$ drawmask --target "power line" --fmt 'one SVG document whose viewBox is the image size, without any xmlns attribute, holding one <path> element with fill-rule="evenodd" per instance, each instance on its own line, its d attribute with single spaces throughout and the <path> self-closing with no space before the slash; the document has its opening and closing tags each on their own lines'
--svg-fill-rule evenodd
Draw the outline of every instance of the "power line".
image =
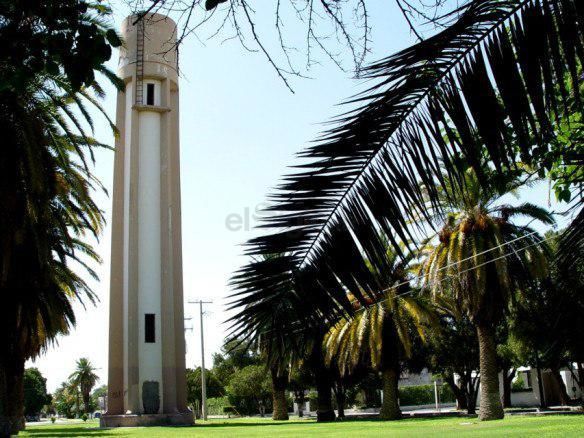
<svg viewBox="0 0 584 438">
<path fill-rule="evenodd" d="M 509 244 L 531 236 L 538 233 L 534 230 L 533 232 L 526 234 L 496 246 L 477 254 L 449 264 L 437 270 L 437 272 L 443 270 L 492 251 L 503 247 Z M 540 244 L 552 238 L 554 236 L 549 236 L 520 248 L 503 254 L 495 258 L 489 260 L 479 265 L 469 268 L 461 273 L 469 272 L 479 268 L 487 264 L 509 256 L 517 253 L 518 252 Z M 420 274 L 410 279 L 381 290 L 379 293 L 384 293 L 404 285 L 406 285 L 415 280 L 424 278 L 426 275 Z M 367 309 L 380 303 L 382 301 L 378 301 L 371 304 L 363 306 L 356 310 L 355 313 L 367 310 Z M 413 289 L 412 290 L 395 296 L 394 298 L 400 298 L 412 294 L 417 291 Z M 274 331 L 273 329 L 262 332 L 267 333 Z M 445 281 L 448 278 L 442 278 L 439 282 Z M 302 330 L 296 330 L 291 333 L 298 333 Z M 526 225 L 523 227 L 527 227 L 533 220 Z"/>
</svg>

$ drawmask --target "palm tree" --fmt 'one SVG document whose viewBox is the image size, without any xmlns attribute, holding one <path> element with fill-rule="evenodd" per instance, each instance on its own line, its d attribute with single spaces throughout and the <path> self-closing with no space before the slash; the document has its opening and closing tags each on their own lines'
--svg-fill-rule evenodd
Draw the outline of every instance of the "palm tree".
<svg viewBox="0 0 584 438">
<path fill-rule="evenodd" d="M 332 383 L 330 370 L 325 366 L 321 347 L 323 334 L 326 329 L 321 318 L 311 314 L 310 310 L 316 307 L 310 297 L 300 300 L 297 291 L 303 281 L 291 271 L 284 271 L 274 289 L 266 290 L 266 300 L 250 304 L 243 311 L 246 315 L 243 321 L 233 317 L 232 333 L 245 331 L 239 342 L 246 341 L 256 345 L 262 353 L 272 376 L 274 409 L 274 419 L 284 419 L 288 416 L 285 393 L 290 367 L 303 363 L 310 367 L 316 377 L 316 384 L 318 395 L 317 422 L 332 421 L 335 417 L 331 397 Z M 255 259 L 248 269 L 252 270 L 280 272 L 284 266 L 290 266 L 290 260 L 293 256 L 281 254 L 275 255 L 269 254 Z M 249 286 L 255 289 L 255 280 L 250 281 L 250 271 L 232 278 L 232 285 L 245 290 Z M 229 338 L 236 339 L 235 335 Z"/>
<path fill-rule="evenodd" d="M 408 266 L 416 253 L 410 253 L 403 262 L 397 252 L 392 250 L 391 246 L 385 241 L 386 255 L 385 265 L 387 269 L 382 277 L 380 284 L 387 286 L 383 290 L 382 297 L 363 306 L 354 297 L 350 298 L 355 310 L 352 316 L 342 318 L 335 324 L 330 327 L 323 341 L 326 364 L 336 363 L 342 375 L 352 372 L 358 364 L 367 363 L 374 369 L 382 373 L 384 397 L 380 414 L 382 419 L 393 420 L 401 418 L 398 399 L 398 384 L 400 373 L 400 360 L 410 356 L 412 345 L 411 330 L 415 329 L 423 340 L 425 328 L 437 322 L 432 310 L 418 298 L 414 296 L 408 280 Z"/>
<path fill-rule="evenodd" d="M 329 329 L 323 343 L 328 365 L 335 362 L 343 375 L 351 372 L 360 363 L 366 361 L 375 369 L 381 371 L 383 383 L 383 403 L 381 408 L 380 417 L 386 420 L 396 420 L 401 418 L 398 397 L 398 384 L 400 373 L 400 360 L 410 356 L 412 343 L 410 331 L 412 322 L 420 335 L 424 336 L 424 325 L 431 322 L 431 311 L 414 297 L 396 295 L 395 291 L 389 291 L 383 301 L 364 307 L 358 308 L 353 317 L 342 319 Z"/>
<path fill-rule="evenodd" d="M 30 149 L 23 155 L 12 154 L 11 159 L 1 162 L 6 172 L 2 172 L 3 187 L 13 187 L 1 195 L 2 204 L 10 207 L 10 214 L 4 215 L 0 239 L 2 243 L 0 288 L 8 298 L 2 310 L 1 334 L 6 351 L 0 367 L 6 377 L 7 388 L 0 391 L 0 395 L 12 401 L 4 407 L 13 427 L 21 427 L 22 409 L 22 376 L 25 361 L 38 355 L 60 334 L 66 334 L 75 321 L 71 300 L 94 300 L 94 296 L 87 284 L 72 268 L 72 261 L 82 266 L 91 277 L 98 278 L 87 261 L 100 262 L 100 257 L 85 240 L 87 235 L 99 236 L 104 224 L 103 213 L 91 198 L 92 190 L 103 188 L 86 165 L 79 161 L 74 148 L 90 149 L 104 146 L 84 135 L 67 134 L 49 120 L 61 117 L 59 107 L 53 99 L 43 99 L 16 115 L 22 118 L 15 123 L 14 136 L 10 139 L 16 153 L 22 146 Z M 66 95 L 57 96 L 59 104 L 65 105 L 70 100 Z M 28 143 L 36 138 L 36 146 Z M 35 131 L 25 131 L 31 126 Z"/>
<path fill-rule="evenodd" d="M 80 358 L 76 363 L 76 370 L 70 375 L 69 379 L 72 385 L 78 388 L 83 399 L 85 413 L 89 413 L 90 409 L 90 396 L 93 388 L 99 379 L 98 375 L 95 372 L 96 370 L 87 358 Z"/>
<path fill-rule="evenodd" d="M 289 420 L 286 390 L 289 383 L 290 362 L 294 353 L 293 349 L 293 339 L 289 335 L 287 325 L 293 317 L 294 308 L 292 303 L 285 298 L 278 301 L 271 310 L 271 314 L 265 319 L 261 327 L 261 333 L 259 339 L 259 348 L 266 361 L 270 371 L 272 384 L 273 420 Z M 269 262 L 283 257 L 281 254 L 273 254 L 262 257 L 264 261 Z"/>
<path fill-rule="evenodd" d="M 454 300 L 460 310 L 467 314 L 476 329 L 479 347 L 481 384 L 480 415 L 481 420 L 499 419 L 504 416 L 500 398 L 495 337 L 495 327 L 512 299 L 515 292 L 523 287 L 532 279 L 545 274 L 547 263 L 545 242 L 531 227 L 513 224 L 513 219 L 522 216 L 548 224 L 554 224 L 554 218 L 544 209 L 528 203 L 515 206 L 501 203 L 501 196 L 514 190 L 520 184 L 515 177 L 511 176 L 505 180 L 497 179 L 497 184 L 481 184 L 473 168 L 469 167 L 463 173 L 464 178 L 460 185 L 447 186 L 440 196 L 440 210 L 449 213 L 437 237 L 439 241 L 434 248 L 430 250 L 422 268 L 425 284 L 432 292 L 435 297 L 447 296 Z"/>
<path fill-rule="evenodd" d="M 93 121 L 87 109 L 87 104 L 106 114 L 96 98 L 103 96 L 103 90 L 97 82 L 86 88 L 75 88 L 67 77 L 57 72 L 40 71 L 18 91 L 3 89 L 0 95 L 0 121 L 5 143 L 0 161 L 0 205 L 5 214 L 0 215 L 0 291 L 5 298 L 0 315 L 0 345 L 4 346 L 0 359 L 0 430 L 7 424 L 13 434 L 24 427 L 22 380 L 25 361 L 38 355 L 60 334 L 66 334 L 75 323 L 72 301 L 77 300 L 94 302 L 94 296 L 87 284 L 73 269 L 73 264 L 80 266 L 92 277 L 97 278 L 89 263 L 100 262 L 100 258 L 85 240 L 89 236 L 98 237 L 104 225 L 103 213 L 91 198 L 92 191 L 104 189 L 92 174 L 89 166 L 93 158 L 93 149 L 104 146 L 88 136 L 86 126 L 93 130 Z M 88 25 L 94 25 L 105 32 L 109 30 L 95 15 L 87 14 L 79 19 Z M 114 75 L 102 65 L 102 70 L 108 79 L 120 86 Z"/>
</svg>

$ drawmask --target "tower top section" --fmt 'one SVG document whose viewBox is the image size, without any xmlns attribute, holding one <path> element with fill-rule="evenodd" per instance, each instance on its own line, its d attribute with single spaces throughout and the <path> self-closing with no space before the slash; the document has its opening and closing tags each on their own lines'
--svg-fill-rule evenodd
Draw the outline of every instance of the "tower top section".
<svg viewBox="0 0 584 438">
<path fill-rule="evenodd" d="M 160 80 L 169 79 L 177 85 L 178 81 L 178 54 L 176 42 L 177 27 L 174 21 L 165 15 L 150 13 L 139 19 L 138 14 L 131 15 L 124 19 L 121 28 L 121 32 L 125 43 L 120 52 L 118 74 L 124 81 L 129 82 L 135 78 L 156 79 Z"/>
</svg>

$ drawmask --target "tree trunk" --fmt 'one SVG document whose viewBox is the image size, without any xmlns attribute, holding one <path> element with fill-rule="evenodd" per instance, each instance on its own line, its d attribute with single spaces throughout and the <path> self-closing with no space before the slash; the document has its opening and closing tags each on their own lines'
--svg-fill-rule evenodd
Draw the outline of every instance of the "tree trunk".
<svg viewBox="0 0 584 438">
<path fill-rule="evenodd" d="M 481 393 L 479 417 L 482 421 L 501 419 L 504 417 L 504 413 L 500 397 L 496 347 L 493 327 L 489 325 L 477 325 L 477 333 L 479 345 L 479 357 L 481 381 Z"/>
<path fill-rule="evenodd" d="M 560 371 L 558 367 L 554 367 L 550 369 L 552 376 L 556 382 L 559 390 L 560 402 L 561 406 L 566 406 L 570 405 L 570 398 L 568 395 L 566 387 L 564 382 L 561 376 Z"/>
<path fill-rule="evenodd" d="M 294 401 L 296 402 L 298 409 L 298 417 L 302 419 L 303 415 L 304 405 L 306 401 L 305 392 L 304 390 L 295 390 L 294 393 Z"/>
<path fill-rule="evenodd" d="M 289 419 L 286 395 L 287 380 L 287 376 L 278 372 L 277 368 L 273 367 L 271 369 L 272 385 L 273 407 L 273 420 L 287 420 Z"/>
<path fill-rule="evenodd" d="M 508 370 L 510 369 L 503 369 L 503 407 L 508 408 L 512 407 L 511 396 L 511 391 L 512 381 L 516 373 L 515 369 Z"/>
<path fill-rule="evenodd" d="M 89 415 L 90 411 L 90 393 L 85 393 L 84 391 L 83 398 L 84 408 L 84 412 Z"/>
<path fill-rule="evenodd" d="M 317 422 L 329 422 L 335 420 L 335 413 L 332 404 L 332 383 L 327 371 L 320 370 L 317 374 L 317 382 L 316 386 L 317 392 Z"/>
<path fill-rule="evenodd" d="M 399 378 L 399 370 L 393 367 L 382 371 L 383 391 L 383 401 L 380 413 L 380 418 L 383 420 L 399 420 L 402 416 L 399 404 L 398 384 Z"/>
<path fill-rule="evenodd" d="M 543 384 L 543 382 L 541 370 L 541 365 L 539 361 L 539 355 L 537 350 L 535 350 L 536 372 L 537 374 L 538 386 L 540 397 L 540 408 L 545 409 L 547 406 L 545 391 Z"/>
<path fill-rule="evenodd" d="M 332 404 L 332 378 L 331 371 L 324 363 L 324 358 L 320 343 L 317 343 L 310 356 L 310 365 L 312 368 L 315 376 L 317 395 L 317 422 L 329 422 L 335 420 L 335 413 Z"/>
<path fill-rule="evenodd" d="M 337 405 L 338 418 L 344 418 L 345 416 L 344 410 L 345 406 L 346 395 L 346 391 L 344 386 L 341 382 L 337 382 L 333 389 L 334 389 L 335 397 Z"/>
<path fill-rule="evenodd" d="M 480 380 L 477 378 L 473 379 L 471 376 L 468 381 L 467 388 L 468 388 L 467 393 L 467 413 L 471 415 L 476 414 L 476 408 L 478 392 L 477 387 L 480 383 Z"/>
<path fill-rule="evenodd" d="M 20 430 L 24 430 L 25 426 L 24 417 L 24 390 L 23 386 L 24 366 L 24 362 L 10 360 L 2 364 L 3 371 L 1 381 L 0 396 L 2 396 L 1 407 L 4 413 L 4 419 L 0 418 L 0 431 L 4 432 L 8 430 L 9 434 L 16 435 Z"/>
<path fill-rule="evenodd" d="M 578 373 L 578 377 L 577 381 L 580 391 L 580 400 L 582 405 L 584 405 L 584 367 L 582 363 L 583 362 L 578 361 L 577 363 Z"/>
<path fill-rule="evenodd" d="M 0 438 L 9 438 L 11 430 L 10 423 L 7 413 L 8 397 L 7 379 L 4 365 L 0 365 Z"/>
<path fill-rule="evenodd" d="M 456 399 L 457 407 L 458 410 L 466 410 L 468 405 L 467 402 L 467 396 L 464 390 L 462 389 L 456 384 L 453 376 L 449 375 L 444 378 L 444 380 L 448 385 L 452 391 Z"/>
</svg>

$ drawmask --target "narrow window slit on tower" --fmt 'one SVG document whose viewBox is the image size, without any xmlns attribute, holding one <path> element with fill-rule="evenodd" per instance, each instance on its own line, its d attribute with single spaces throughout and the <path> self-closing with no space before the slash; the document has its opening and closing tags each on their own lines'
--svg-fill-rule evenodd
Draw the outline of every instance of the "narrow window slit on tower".
<svg viewBox="0 0 584 438">
<path fill-rule="evenodd" d="M 147 84 L 146 103 L 148 105 L 154 105 L 154 93 L 155 85 L 151 83 L 149 83 Z"/>
<path fill-rule="evenodd" d="M 155 314 L 145 314 L 145 343 L 155 343 Z"/>
</svg>

